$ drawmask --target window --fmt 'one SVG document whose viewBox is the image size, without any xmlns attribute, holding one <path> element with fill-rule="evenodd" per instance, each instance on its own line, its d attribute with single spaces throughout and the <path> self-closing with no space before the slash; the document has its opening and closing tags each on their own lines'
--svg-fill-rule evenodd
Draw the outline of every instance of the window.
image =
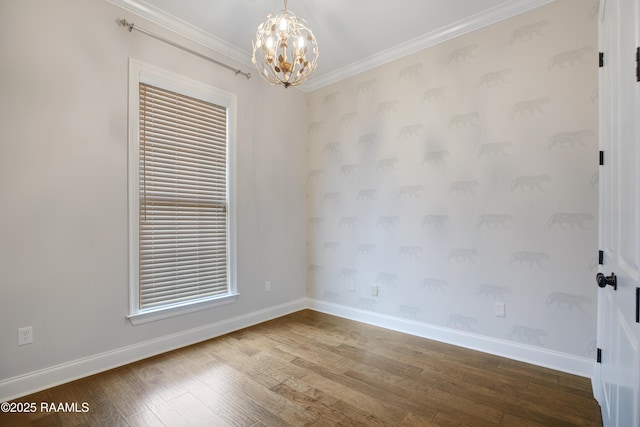
<svg viewBox="0 0 640 427">
<path fill-rule="evenodd" d="M 134 324 L 147 322 L 235 301 L 233 250 L 233 213 L 231 184 L 233 119 L 235 112 L 235 96 L 139 62 L 130 60 L 130 140 L 129 144 L 130 216 L 130 319 Z"/>
</svg>

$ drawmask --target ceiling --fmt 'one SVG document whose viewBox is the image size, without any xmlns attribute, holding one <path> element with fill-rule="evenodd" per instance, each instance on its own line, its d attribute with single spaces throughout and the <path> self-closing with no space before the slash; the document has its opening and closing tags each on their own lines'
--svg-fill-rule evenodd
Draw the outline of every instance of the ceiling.
<svg viewBox="0 0 640 427">
<path fill-rule="evenodd" d="M 308 22 L 318 42 L 320 54 L 317 68 L 302 90 L 313 90 L 358 73 L 457 36 L 551 2 L 551 0 L 288 0 L 288 9 Z M 244 71 L 251 72 L 251 43 L 259 24 L 265 20 L 267 14 L 274 14 L 285 8 L 282 0 L 107 0 L 129 11 L 159 24 L 244 64 Z"/>
</svg>

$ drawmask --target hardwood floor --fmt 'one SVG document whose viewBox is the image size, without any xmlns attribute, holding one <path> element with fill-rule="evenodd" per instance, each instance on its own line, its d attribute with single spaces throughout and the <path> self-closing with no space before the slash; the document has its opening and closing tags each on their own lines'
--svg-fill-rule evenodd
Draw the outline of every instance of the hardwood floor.
<svg viewBox="0 0 640 427">
<path fill-rule="evenodd" d="M 551 370 L 378 328 L 308 310 L 300 312 L 211 340 L 30 395 L 14 402 L 36 403 L 38 410 L 32 414 L 0 414 L 0 426 L 70 426 L 75 425 L 108 426 L 334 426 L 338 425 L 381 426 L 602 426 L 600 409 L 593 397 L 589 380 Z M 40 411 L 41 402 L 52 404 L 77 403 L 77 412 Z"/>
</svg>

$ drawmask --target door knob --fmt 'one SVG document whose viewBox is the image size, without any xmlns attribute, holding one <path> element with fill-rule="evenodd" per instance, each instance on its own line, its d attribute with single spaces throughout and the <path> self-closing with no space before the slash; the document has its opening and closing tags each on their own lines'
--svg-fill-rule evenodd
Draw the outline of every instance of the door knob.
<svg viewBox="0 0 640 427">
<path fill-rule="evenodd" d="M 600 288 L 604 288 L 608 285 L 613 287 L 615 291 L 616 289 L 617 291 L 617 280 L 616 275 L 612 272 L 610 276 L 605 276 L 604 274 L 600 273 L 597 274 L 596 279 L 597 283 Z"/>
</svg>

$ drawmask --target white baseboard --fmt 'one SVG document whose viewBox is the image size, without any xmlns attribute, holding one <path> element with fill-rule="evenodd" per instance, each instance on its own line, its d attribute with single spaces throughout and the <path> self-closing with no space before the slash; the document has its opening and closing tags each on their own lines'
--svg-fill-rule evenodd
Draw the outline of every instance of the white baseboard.
<svg viewBox="0 0 640 427">
<path fill-rule="evenodd" d="M 0 381 L 0 402 L 4 402 L 58 385 L 153 356 L 203 341 L 279 317 L 304 309 L 308 307 L 308 298 L 303 298 L 298 300 L 228 319 L 208 325 L 188 330 L 129 346 L 94 355 Z"/>
<path fill-rule="evenodd" d="M 7 401 L 58 385 L 199 342 L 219 336 L 307 308 L 317 311 L 409 334 L 524 362 L 588 378 L 594 379 L 595 361 L 589 359 L 512 342 L 381 314 L 313 299 L 304 298 L 294 301 L 170 335 L 80 359 L 0 381 L 0 402 Z"/>
<path fill-rule="evenodd" d="M 593 382 L 595 365 L 594 360 L 523 344 L 513 342 L 423 323 L 349 307 L 313 299 L 309 303 L 309 308 L 313 310 L 413 335 L 483 352 L 588 378 Z"/>
</svg>

